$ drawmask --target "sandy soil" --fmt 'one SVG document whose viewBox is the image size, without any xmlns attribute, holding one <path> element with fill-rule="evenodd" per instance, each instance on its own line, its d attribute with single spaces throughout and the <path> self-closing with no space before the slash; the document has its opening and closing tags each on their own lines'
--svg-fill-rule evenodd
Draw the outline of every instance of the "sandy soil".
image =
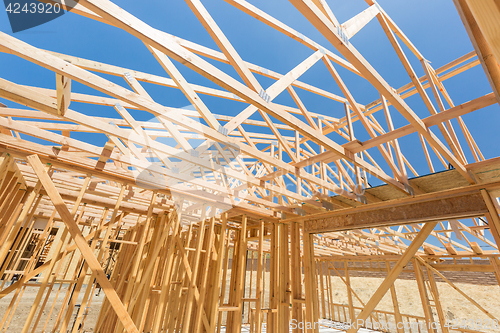
<svg viewBox="0 0 500 333">
<path fill-rule="evenodd" d="M 482 324 L 490 323 L 491 318 L 451 286 L 445 282 L 437 282 L 439 297 L 445 318 L 451 323 L 474 320 L 474 322 L 480 321 L 482 327 L 476 326 L 477 331 L 488 332 L 500 332 L 500 327 L 496 329 L 487 329 Z M 500 286 L 475 285 L 463 283 L 455 283 L 455 286 L 480 305 L 486 311 L 499 320 L 500 326 Z M 416 281 L 410 280 L 396 280 L 395 287 L 401 314 L 424 317 L 422 304 Z M 384 278 L 373 278 L 351 277 L 351 287 L 365 305 L 382 282 Z M 331 285 L 333 303 L 348 305 L 347 290 L 345 283 L 338 277 L 331 276 Z M 394 312 L 390 291 L 383 298 L 376 309 L 382 311 Z M 255 297 L 255 283 L 253 283 L 251 296 L 247 287 L 246 297 Z M 264 308 L 269 307 L 269 295 L 265 294 Z M 353 296 L 353 303 L 355 307 L 362 307 L 361 303 Z M 328 311 L 325 317 L 342 321 L 344 317 L 330 317 Z M 433 307 L 434 320 L 438 321 L 438 314 Z M 268 290 L 269 274 L 266 273 L 266 290 Z M 246 286 L 250 285 L 249 274 L 247 277 Z M 327 280 L 325 276 L 324 283 L 326 287 Z M 225 289 L 228 294 L 229 288 Z M 252 302 L 251 307 L 255 307 Z M 248 318 L 245 314 L 244 319 Z M 389 317 L 388 321 L 392 321 Z"/>
<path fill-rule="evenodd" d="M 51 332 L 54 325 L 57 319 L 58 314 L 65 296 L 68 290 L 68 285 L 63 285 L 59 292 L 59 285 L 55 285 L 54 289 L 51 292 L 45 308 L 40 319 L 36 332 Z M 37 295 L 38 287 L 27 287 L 24 292 L 11 320 L 6 333 L 17 333 L 22 331 L 24 324 Z M 84 319 L 84 328 L 83 332 L 87 333 L 92 332 L 97 320 L 104 297 L 104 293 L 102 291 L 98 297 L 95 291 L 90 306 Z M 4 317 L 14 295 L 14 293 L 12 293 L 0 300 L 0 318 Z M 75 307 L 73 314 L 69 323 L 69 328 L 71 328 L 75 319 L 78 309 Z M 84 285 L 77 300 L 77 305 L 81 304 L 81 302 L 86 286 Z M 57 294 L 58 296 L 49 319 L 48 316 Z M 45 301 L 45 294 L 41 301 Z M 43 328 L 47 322 L 45 330 Z M 34 323 L 37 318 L 35 316 Z"/>
<path fill-rule="evenodd" d="M 482 323 L 487 323 L 490 319 L 485 313 L 445 282 L 437 282 L 440 302 L 446 319 L 452 321 L 474 320 L 476 323 L 479 319 Z M 494 286 L 475 285 L 459 283 L 454 284 L 457 287 L 476 302 L 487 311 L 496 318 L 500 318 L 500 286 Z M 408 280 L 397 280 L 395 283 L 397 297 L 401 313 L 411 315 L 420 316 L 424 316 L 423 309 L 416 281 Z M 382 278 L 365 278 L 355 277 L 351 279 L 352 288 L 365 304 L 383 280 Z M 337 277 L 332 278 L 332 293 L 336 303 L 347 304 L 347 290 L 344 283 Z M 391 296 L 389 291 L 383 298 L 377 307 L 378 310 L 394 312 L 394 310 Z M 495 330 L 483 328 L 478 331 L 491 332 L 500 332 L 500 329 Z M 360 302 L 354 298 L 354 306 L 361 306 Z M 438 320 L 437 312 L 433 311 L 435 320 Z"/>
</svg>

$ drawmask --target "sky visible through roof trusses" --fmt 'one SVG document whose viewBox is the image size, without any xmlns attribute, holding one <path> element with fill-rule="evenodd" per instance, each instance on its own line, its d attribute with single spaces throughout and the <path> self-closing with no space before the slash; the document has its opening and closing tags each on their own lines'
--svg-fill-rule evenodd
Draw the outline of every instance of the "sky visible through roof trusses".
<svg viewBox="0 0 500 333">
<path fill-rule="evenodd" d="M 40 48 L 166 77 L 166 73 L 140 40 L 119 29 L 69 12 L 60 18 L 29 30 L 13 34 L 16 38 Z M 380 5 L 398 25 L 435 69 L 440 67 L 474 50 L 452 0 L 379 0 Z M 224 1 L 206 0 L 202 2 L 236 50 L 244 60 L 280 73 L 285 74 L 314 52 L 310 49 L 242 12 Z M 184 1 L 140 1 L 122 0 L 115 3 L 153 27 L 218 51 L 217 46 Z M 398 88 L 411 81 L 377 21 L 373 20 L 350 41 L 392 87 Z M 499 105 L 491 106 L 463 116 L 464 120 L 486 159 L 498 156 L 497 142 L 499 137 L 498 125 L 500 121 Z M 11 55 L 0 53 L 0 77 L 20 84 L 55 89 L 55 78 L 53 72 Z M 333 52 L 339 54 L 314 27 L 286 0 L 250 0 L 251 4 L 273 16 Z M 484 95 L 492 91 L 481 66 L 476 67 L 445 81 L 444 85 L 457 105 Z M 378 92 L 365 80 L 340 67 L 335 67 L 358 102 L 366 105 L 379 98 Z M 343 104 L 301 90 L 295 89 L 310 111 L 337 118 L 345 117 Z M 421 176 L 430 173 L 417 133 L 400 138 L 402 151 Z M 340 90 L 321 60 L 303 75 L 300 80 L 341 96 Z M 156 102 L 172 107 L 184 107 L 190 103 L 180 90 L 144 83 L 144 87 Z M 368 7 L 363 0 L 329 0 L 328 3 L 339 21 L 343 23 Z M 212 113 L 235 116 L 246 107 L 242 103 L 204 95 L 200 95 Z M 104 117 L 120 117 L 113 108 L 72 102 L 71 108 L 88 115 Z M 218 88 L 215 84 L 191 70 L 175 63 L 188 82 Z M 421 98 L 415 95 L 405 100 L 420 118 L 424 118 L 430 115 Z M 72 137 L 102 146 L 107 140 L 105 134 L 72 133 Z M 417 58 L 401 43 L 418 76 L 425 74 Z M 73 81 L 72 91 L 97 95 L 104 94 Z M 0 12 L 0 31 L 12 34 L 4 8 Z M 356 136 L 361 142 L 370 138 L 358 120 L 354 126 Z M 236 72 L 228 65 L 206 59 L 238 80 L 242 81 Z M 391 174 L 379 151 L 375 148 L 369 152 L 387 173 Z M 288 92 L 283 92 L 274 102 L 295 106 Z M 391 107 L 395 128 L 409 123 Z M 463 135 L 458 135 L 469 163 L 474 161 Z M 128 88 L 123 78 L 100 74 L 107 79 Z M 275 81 L 259 75 L 255 76 L 265 89 Z M 444 169 L 435 154 L 430 153 L 437 172 Z M 138 112 L 133 115 L 139 120 L 150 120 L 152 115 Z M 347 141 L 334 133 L 328 136 L 341 144 Z M 379 111 L 374 117 L 385 126 L 384 114 Z M 252 130 L 272 134 L 270 129 L 248 126 Z M 434 133 L 445 143 L 440 131 L 433 126 Z M 374 186 L 381 182 L 372 176 L 369 181 Z M 0 99 L 6 105 L 14 107 L 14 103 Z M 434 98 L 428 88 L 428 93 L 435 106 Z M 260 119 L 256 112 L 252 118 Z M 459 127 L 455 119 L 453 125 Z M 34 142 L 44 142 L 33 138 Z M 317 150 L 317 145 L 310 143 Z"/>
<path fill-rule="evenodd" d="M 139 40 L 119 29 L 70 13 L 51 22 L 13 35 L 18 38 L 37 47 L 158 75 L 167 76 L 155 59 Z M 472 45 L 451 0 L 416 1 L 380 0 L 380 4 L 426 58 L 437 68 L 473 50 Z M 310 49 L 276 31 L 223 1 L 203 1 L 203 3 L 243 59 L 283 74 L 289 71 L 312 53 Z M 116 3 L 155 28 L 214 49 L 216 45 L 184 1 L 148 1 L 146 6 L 142 1 L 120 1 Z M 373 20 L 350 40 L 360 52 L 395 89 L 409 82 L 409 78 L 377 21 Z M 497 156 L 498 150 L 495 144 L 499 119 L 498 104 L 463 117 L 486 159 Z M 17 83 L 49 88 L 56 87 L 52 72 L 13 56 L 0 54 L 0 75 Z M 337 53 L 313 26 L 287 0 L 249 2 L 316 41 L 326 48 Z M 476 67 L 444 82 L 455 104 L 460 104 L 490 92 L 491 88 L 481 67 Z M 378 93 L 364 80 L 337 65 L 338 71 L 359 103 L 368 104 L 378 98 Z M 298 89 L 299 95 L 310 111 L 339 118 L 345 115 L 343 105 Z M 343 95 L 322 62 L 318 62 L 299 79 L 336 94 Z M 420 174 L 430 173 L 416 133 L 400 139 L 403 152 Z M 143 84 L 156 101 L 169 106 L 182 107 L 189 103 L 179 90 Z M 344 22 L 368 7 L 363 0 L 350 1 L 330 0 L 329 4 L 339 21 Z M 241 103 L 203 95 L 203 100 L 214 114 L 237 115 L 243 108 Z M 73 103 L 72 108 L 90 115 L 118 117 L 113 108 L 92 106 Z M 216 88 L 215 84 L 183 66 L 177 66 L 188 81 Z M 429 114 L 420 97 L 415 95 L 405 100 L 422 119 Z M 403 46 L 418 76 L 425 75 L 418 60 Z M 0 31 L 12 33 L 6 14 L 2 9 L 0 13 Z M 368 135 L 359 122 L 355 122 L 355 135 L 360 140 L 368 140 Z M 84 93 L 103 95 L 75 82 L 72 90 Z M 290 97 L 285 91 L 275 101 L 279 103 L 294 105 Z M 393 112 L 395 128 L 408 124 L 404 118 Z M 229 65 L 208 60 L 241 81 L 236 72 L 228 71 Z M 274 82 L 270 79 L 256 74 L 255 76 L 265 88 Z M 110 80 L 127 87 L 124 79 L 105 76 Z M 437 157 L 431 153 L 435 167 L 443 169 Z M 342 144 L 346 140 L 332 133 L 330 137 Z M 374 148 L 370 151 L 378 161 L 382 159 L 378 151 Z M 100 138 L 94 134 L 92 140 L 102 140 L 102 144 L 107 140 L 104 135 Z M 468 162 L 474 161 L 469 150 L 465 149 Z M 383 114 L 379 112 L 375 117 L 384 124 Z M 462 136 L 458 136 L 463 146 L 467 146 Z M 144 121 L 151 117 L 144 114 Z M 430 89 L 427 94 L 433 99 Z M 266 131 L 261 126 L 258 131 Z M 436 128 L 435 133 L 442 137 Z"/>
</svg>

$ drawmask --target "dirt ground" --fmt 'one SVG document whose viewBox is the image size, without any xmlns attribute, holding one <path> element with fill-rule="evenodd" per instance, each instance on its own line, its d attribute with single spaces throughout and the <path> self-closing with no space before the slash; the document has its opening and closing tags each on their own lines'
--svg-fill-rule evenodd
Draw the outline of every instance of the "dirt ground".
<svg viewBox="0 0 500 333">
<path fill-rule="evenodd" d="M 454 322 L 458 322 L 474 320 L 474 322 L 488 323 L 490 319 L 487 315 L 476 306 L 448 284 L 444 282 L 437 282 L 439 296 L 445 319 Z M 494 286 L 476 285 L 460 283 L 454 285 L 496 318 L 500 318 L 500 288 L 498 285 Z M 410 280 L 396 280 L 395 287 L 398 301 L 401 313 L 411 315 L 424 316 L 423 309 L 416 281 Z M 366 305 L 371 296 L 382 282 L 383 278 L 365 278 L 355 277 L 351 279 L 352 288 Z M 347 290 L 344 283 L 338 277 L 332 280 L 332 291 L 334 299 L 338 298 L 337 303 L 347 304 Z M 378 310 L 394 312 L 390 291 L 383 298 L 377 307 Z M 500 329 L 492 330 L 488 330 L 483 327 L 478 331 L 491 332 L 500 332 Z M 354 306 L 361 306 L 358 300 L 354 298 Z M 434 310 L 434 320 L 438 320 L 437 314 Z"/>
<path fill-rule="evenodd" d="M 457 291 L 444 282 L 438 282 L 438 290 L 446 319 L 453 320 L 487 320 L 488 316 L 480 310 Z M 496 318 L 500 318 L 500 286 L 490 286 L 456 283 L 456 287 L 464 292 Z M 424 316 L 416 282 L 411 280 L 397 280 L 395 285 L 401 313 L 419 316 Z M 27 287 L 22 296 L 16 311 L 11 319 L 6 333 L 17 333 L 21 331 L 37 293 L 37 287 Z M 371 278 L 351 277 L 352 288 L 365 304 L 382 281 L 382 278 Z M 88 310 L 85 319 L 84 332 L 92 332 L 96 322 L 104 297 L 103 291 L 97 297 L 95 291 L 91 305 Z M 347 290 L 345 284 L 337 277 L 332 277 L 332 295 L 335 303 L 342 304 L 347 304 Z M 55 322 L 64 297 L 68 289 L 68 285 L 63 285 L 59 293 L 54 308 L 44 332 L 50 332 Z M 56 285 L 49 298 L 36 332 L 42 332 L 53 302 L 59 289 L 59 285 Z M 382 300 L 376 309 L 385 311 L 393 311 L 392 299 L 388 293 Z M 5 314 L 14 294 L 12 293 L 0 300 L 0 321 Z M 250 278 L 248 274 L 247 279 L 247 289 L 246 298 L 249 294 Z M 75 308 L 68 327 L 72 326 L 76 313 Z M 80 304 L 84 289 L 83 289 L 76 304 Z M 264 307 L 268 307 L 268 296 L 266 294 Z M 354 306 L 362 306 L 355 297 Z M 481 329 L 485 332 L 499 332 L 500 330 L 491 330 Z M 255 284 L 252 284 L 252 295 L 255 295 Z M 269 281 L 269 275 L 266 273 L 266 285 Z M 230 288 L 227 284 L 227 293 Z"/>
<path fill-rule="evenodd" d="M 65 297 L 68 290 L 68 285 L 63 285 L 60 290 L 58 283 L 51 292 L 37 328 L 36 332 L 51 332 L 57 319 L 61 305 Z M 19 303 L 7 329 L 5 333 L 17 333 L 22 331 L 24 324 L 37 295 L 39 287 L 27 287 L 23 293 Z M 82 332 L 88 333 L 93 332 L 104 297 L 104 292 L 101 292 L 99 296 L 96 296 L 97 292 L 94 292 L 91 303 L 86 312 L 84 320 L 84 329 Z M 12 293 L 0 300 L 0 318 L 4 317 L 14 295 L 14 293 Z M 69 328 L 72 328 L 79 307 L 75 307 L 69 323 Z M 86 286 L 84 285 L 75 305 L 80 305 Z M 56 298 L 56 294 L 58 296 L 49 319 L 49 314 Z M 33 321 L 34 322 L 37 320 L 38 312 Z M 45 301 L 45 294 L 41 301 Z"/>
<path fill-rule="evenodd" d="M 476 285 L 468 283 L 454 283 L 455 287 L 464 293 L 490 314 L 497 319 L 498 329 L 487 329 L 487 325 L 491 328 L 492 319 L 484 312 L 446 282 L 437 282 L 437 287 L 442 308 L 445 316 L 444 320 L 449 320 L 451 324 L 473 321 L 481 325 L 475 324 L 476 331 L 487 332 L 500 332 L 500 285 Z M 416 280 L 397 279 L 395 283 L 397 298 L 401 314 L 425 317 Z M 365 305 L 384 279 L 382 278 L 351 277 L 351 287 Z M 333 303 L 348 305 L 347 288 L 344 282 L 338 276 L 331 276 L 331 287 Z M 375 310 L 394 312 L 393 304 L 390 291 L 382 299 Z M 354 295 L 353 302 L 354 307 L 362 307 L 362 305 Z M 255 297 L 255 282 L 252 286 L 253 293 L 249 296 L 247 287 L 246 297 Z M 269 307 L 269 297 L 265 295 L 264 307 Z M 433 307 L 434 322 L 439 320 L 437 313 Z M 266 273 L 266 290 L 268 290 L 269 277 Z M 246 287 L 251 283 L 247 275 Z M 325 287 L 327 282 L 326 276 L 324 281 Z"/>
</svg>

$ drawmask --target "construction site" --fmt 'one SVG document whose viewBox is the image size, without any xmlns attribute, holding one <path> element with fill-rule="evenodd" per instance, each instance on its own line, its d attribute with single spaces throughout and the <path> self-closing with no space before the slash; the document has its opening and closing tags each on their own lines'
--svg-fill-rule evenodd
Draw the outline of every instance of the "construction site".
<svg viewBox="0 0 500 333">
<path fill-rule="evenodd" d="M 168 333 L 341 333 L 463 333 L 500 332 L 500 149 L 500 0 L 393 1 L 285 0 L 164 1 L 55 0 L 42 2 L 65 15 L 23 33 L 0 21 L 0 333 Z M 15 11 L 5 3 L 9 17 Z"/>
</svg>

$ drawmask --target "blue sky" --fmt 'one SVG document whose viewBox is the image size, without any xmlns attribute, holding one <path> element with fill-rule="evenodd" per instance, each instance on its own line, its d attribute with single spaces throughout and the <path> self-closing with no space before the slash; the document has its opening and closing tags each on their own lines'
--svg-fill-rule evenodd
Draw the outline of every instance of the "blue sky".
<svg viewBox="0 0 500 333">
<path fill-rule="evenodd" d="M 71 13 L 38 27 L 15 34 L 17 38 L 38 47 L 155 74 L 167 75 L 140 41 L 119 29 Z M 472 45 L 451 0 L 425 0 L 417 1 L 379 0 L 382 6 L 428 60 L 437 68 L 473 50 Z M 243 59 L 284 74 L 308 57 L 313 51 L 247 15 L 223 1 L 205 0 L 204 4 Z M 212 48 L 218 49 L 184 1 L 149 1 L 147 7 L 143 2 L 124 0 L 116 3 L 153 27 Z M 373 20 L 350 41 L 393 87 L 397 88 L 409 82 L 409 78 L 377 21 Z M 0 76 L 18 83 L 51 88 L 55 87 L 54 73 L 10 55 L 0 54 Z M 498 104 L 488 108 L 466 115 L 464 119 L 486 158 L 497 157 L 498 151 L 491 142 L 495 141 L 499 119 Z M 255 0 L 251 3 L 335 52 L 329 44 L 301 14 L 286 0 Z M 467 72 L 446 81 L 445 85 L 456 105 L 492 92 L 481 66 L 477 66 Z M 342 68 L 336 67 L 358 102 L 366 104 L 378 98 L 378 93 L 364 80 Z M 339 118 L 344 116 L 343 105 L 296 89 L 309 110 Z M 417 134 L 401 138 L 403 152 L 421 175 L 429 172 Z M 322 63 L 318 63 L 299 79 L 340 95 L 340 91 Z M 189 103 L 179 90 L 144 84 L 149 93 L 159 102 L 169 106 L 182 107 Z M 341 23 L 367 8 L 365 1 L 328 0 L 329 4 Z M 242 103 L 202 96 L 203 100 L 214 113 L 235 115 L 245 108 Z M 112 108 L 91 106 L 73 103 L 71 108 L 89 115 L 118 116 Z M 189 82 L 215 87 L 213 83 L 191 70 L 178 65 L 181 71 Z M 416 95 L 407 99 L 408 103 L 420 117 L 430 116 L 420 98 Z M 0 31 L 12 34 L 6 14 L 2 9 L 0 13 Z M 408 49 L 404 48 L 419 77 L 424 74 L 421 65 Z M 355 134 L 361 141 L 370 138 L 358 121 L 355 125 Z M 75 82 L 72 90 L 84 93 L 102 94 Z M 396 128 L 404 125 L 408 122 L 391 108 Z M 82 134 L 80 139 L 95 140 L 96 144 L 103 144 L 106 138 Z M 285 92 L 277 98 L 276 102 L 293 105 L 293 101 Z M 389 173 L 377 150 L 373 149 L 369 151 Z M 461 134 L 460 139 L 469 161 L 474 161 Z M 274 81 L 257 75 L 258 79 L 265 88 Z M 106 76 L 109 80 L 128 87 L 122 78 Z M 436 170 L 443 169 L 435 155 L 431 153 Z M 220 68 L 228 71 L 229 66 L 207 60 Z M 150 116 L 137 111 L 135 117 L 146 119 Z M 377 119 L 385 126 L 384 114 L 378 114 Z M 346 142 L 338 136 L 330 135 L 340 143 Z M 239 79 L 233 70 L 229 69 L 228 73 Z M 441 137 L 437 128 L 432 130 Z"/>
<path fill-rule="evenodd" d="M 145 72 L 166 76 L 165 72 L 140 41 L 119 29 L 71 13 L 41 26 L 15 34 L 17 38 L 38 47 Z M 436 69 L 474 49 L 451 0 L 421 0 L 417 1 L 379 0 L 380 4 Z M 313 51 L 238 10 L 224 1 L 206 0 L 204 4 L 243 59 L 284 74 L 308 57 Z M 153 27 L 211 48 L 218 49 L 184 1 L 138 1 L 124 0 L 115 2 Z M 373 20 L 350 41 L 395 89 L 409 82 L 409 78 L 377 21 Z M 498 140 L 499 106 L 495 105 L 463 117 L 486 158 L 499 156 L 496 144 Z M 54 73 L 10 55 L 0 53 L 0 77 L 22 84 L 51 88 L 55 88 Z M 337 53 L 303 16 L 286 0 L 252 0 L 251 3 L 318 42 L 326 48 Z M 481 67 L 477 66 L 444 83 L 455 103 L 460 104 L 491 92 L 491 88 Z M 378 93 L 364 80 L 341 68 L 336 67 L 358 102 L 367 104 L 378 98 Z M 430 173 L 417 134 L 412 134 L 400 140 L 403 152 L 421 175 Z M 344 116 L 343 105 L 296 89 L 309 110 L 339 118 Z M 299 79 L 340 95 L 340 91 L 320 61 Z M 179 90 L 144 84 L 145 89 L 160 103 L 175 107 L 184 107 L 188 102 Z M 327 0 L 339 21 L 344 22 L 367 7 L 364 1 Z M 235 115 L 245 108 L 244 104 L 203 96 L 203 100 L 214 113 Z M 117 117 L 117 113 L 111 108 L 72 103 L 71 108 L 89 115 Z M 215 87 L 213 83 L 192 71 L 179 65 L 178 67 L 189 82 Z M 417 95 L 405 100 L 421 118 L 430 114 Z M 71 134 L 76 138 L 102 146 L 107 139 L 104 135 Z M 12 34 L 6 13 L 0 9 L 0 31 Z M 81 93 L 102 94 L 80 84 L 73 82 L 73 90 Z M 404 48 L 419 77 L 424 73 L 417 59 Z M 391 108 L 396 128 L 407 124 L 406 120 Z M 359 122 L 355 126 L 356 136 L 361 140 L 369 139 Z M 376 148 L 369 151 L 385 169 L 390 172 Z M 469 162 L 474 161 L 461 133 L 459 137 Z M 280 103 L 294 105 L 285 92 L 275 100 Z M 267 88 L 274 81 L 257 75 L 257 79 Z M 110 80 L 128 88 L 123 79 L 105 75 Z M 134 116 L 141 121 L 151 117 L 143 112 L 134 112 Z M 436 170 L 443 170 L 436 156 L 431 153 Z M 228 70 L 228 66 L 207 60 L 219 68 Z M 384 114 L 378 114 L 377 119 L 385 126 Z M 369 181 L 374 185 L 381 183 L 372 177 Z M 228 73 L 239 80 L 237 74 L 229 69 Z M 332 135 L 340 143 L 346 142 L 338 136 Z M 15 104 L 0 99 L 10 107 Z M 270 133 L 267 129 L 255 128 L 260 131 Z M 432 130 L 441 138 L 436 127 Z M 459 126 L 454 122 L 457 132 Z"/>
</svg>

